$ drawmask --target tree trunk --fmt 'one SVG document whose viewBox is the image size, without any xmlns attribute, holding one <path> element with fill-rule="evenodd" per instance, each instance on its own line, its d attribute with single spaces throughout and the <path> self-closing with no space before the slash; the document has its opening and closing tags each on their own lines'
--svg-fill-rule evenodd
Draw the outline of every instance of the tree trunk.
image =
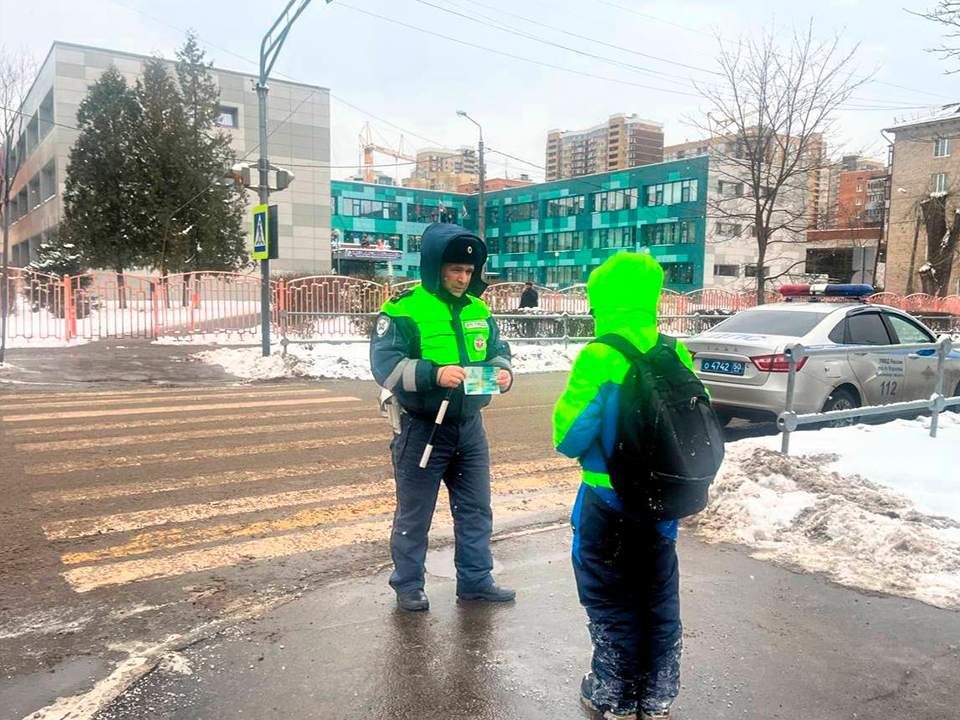
<svg viewBox="0 0 960 720">
<path fill-rule="evenodd" d="M 764 264 L 767 245 L 765 239 L 761 241 L 758 236 L 758 251 L 756 271 L 756 299 L 757 305 L 763 305 L 765 302 L 765 288 L 766 278 L 764 270 Z M 761 231 L 757 231 L 759 235 Z"/>
<path fill-rule="evenodd" d="M 117 289 L 120 309 L 126 309 L 127 305 L 125 294 L 125 282 L 124 267 L 122 262 L 118 260 L 115 266 L 115 270 L 117 277 Z"/>
<path fill-rule="evenodd" d="M 953 216 L 951 225 L 946 216 L 947 196 L 925 199 L 920 205 L 926 236 L 927 246 L 926 261 L 919 271 L 924 293 L 944 297 L 948 294 L 953 264 L 960 236 L 960 222 L 956 211 Z"/>
</svg>

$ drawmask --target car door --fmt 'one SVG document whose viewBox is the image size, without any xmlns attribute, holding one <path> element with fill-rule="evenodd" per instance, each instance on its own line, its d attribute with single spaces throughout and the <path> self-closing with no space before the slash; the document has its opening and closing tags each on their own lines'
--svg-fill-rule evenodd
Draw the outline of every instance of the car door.
<svg viewBox="0 0 960 720">
<path fill-rule="evenodd" d="M 928 399 L 934 391 L 937 367 L 937 355 L 935 350 L 922 350 L 905 353 L 905 373 L 906 393 L 903 399 L 908 400 Z M 935 338 L 924 328 L 912 319 L 893 312 L 884 311 L 884 315 L 892 330 L 898 344 L 908 344 L 934 342 Z"/>
<path fill-rule="evenodd" d="M 861 388 L 863 405 L 882 405 L 901 400 L 905 393 L 906 357 L 899 355 L 867 351 L 852 353 L 847 357 L 850 367 Z M 844 336 L 844 345 L 887 345 L 894 344 L 880 311 L 872 308 L 859 308 L 847 314 Z"/>
</svg>

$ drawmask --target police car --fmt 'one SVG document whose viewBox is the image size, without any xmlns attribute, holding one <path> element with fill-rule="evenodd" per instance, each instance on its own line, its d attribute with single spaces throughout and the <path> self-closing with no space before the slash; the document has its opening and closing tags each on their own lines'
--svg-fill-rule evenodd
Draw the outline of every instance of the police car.
<svg viewBox="0 0 960 720">
<path fill-rule="evenodd" d="M 694 356 L 695 370 L 708 389 L 715 408 L 723 423 L 735 417 L 757 420 L 774 420 L 784 409 L 789 366 L 783 350 L 792 343 L 802 343 L 805 347 L 841 345 L 884 345 L 935 342 L 935 334 L 911 316 L 888 306 L 866 304 L 864 298 L 874 291 L 869 285 L 790 285 L 780 290 L 788 302 L 758 306 L 740 313 L 684 342 Z M 936 350 L 885 352 L 860 352 L 837 356 L 805 358 L 798 364 L 793 411 L 802 414 L 929 398 L 934 389 L 937 366 Z M 944 396 L 960 395 L 960 352 L 955 350 L 947 357 L 943 388 Z M 809 302 L 789 302 L 804 297 Z M 818 302 L 822 298 L 831 298 L 830 302 Z"/>
</svg>

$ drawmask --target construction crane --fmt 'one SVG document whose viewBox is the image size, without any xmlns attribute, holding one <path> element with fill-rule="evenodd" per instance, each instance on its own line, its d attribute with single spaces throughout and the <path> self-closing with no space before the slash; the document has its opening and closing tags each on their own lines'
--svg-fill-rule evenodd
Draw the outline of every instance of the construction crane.
<svg viewBox="0 0 960 720">
<path fill-rule="evenodd" d="M 374 143 L 372 139 L 372 129 L 368 121 L 364 126 L 359 138 L 363 156 L 363 173 L 365 182 L 373 183 L 377 180 L 374 168 L 374 152 L 378 152 L 392 157 L 398 160 L 416 162 L 416 157 L 403 153 L 403 136 L 400 137 L 400 151 Z"/>
</svg>

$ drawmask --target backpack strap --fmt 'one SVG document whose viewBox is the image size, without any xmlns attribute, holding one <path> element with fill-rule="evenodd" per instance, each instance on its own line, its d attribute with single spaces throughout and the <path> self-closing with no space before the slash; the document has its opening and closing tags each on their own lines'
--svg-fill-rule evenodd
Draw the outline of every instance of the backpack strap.
<svg viewBox="0 0 960 720">
<path fill-rule="evenodd" d="M 630 342 L 623 337 L 614 333 L 610 333 L 603 336 L 592 341 L 598 343 L 605 344 L 617 350 L 633 363 L 637 364 L 644 362 L 646 353 L 642 353 Z M 658 339 L 651 351 L 655 350 L 658 346 L 664 346 L 676 351 L 676 339 L 670 336 L 662 334 L 658 334 Z"/>
</svg>

